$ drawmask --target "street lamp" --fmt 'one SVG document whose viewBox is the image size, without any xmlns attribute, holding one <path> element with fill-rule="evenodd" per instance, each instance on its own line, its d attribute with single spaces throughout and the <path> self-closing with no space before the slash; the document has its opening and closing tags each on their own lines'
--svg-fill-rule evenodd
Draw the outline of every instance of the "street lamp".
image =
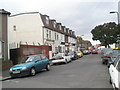
<svg viewBox="0 0 120 90">
<path fill-rule="evenodd" d="M 116 13 L 118 18 L 118 26 L 119 24 L 119 18 L 120 20 L 119 16 L 119 12 L 113 11 L 115 12 L 110 12 L 110 14 Z"/>
<path fill-rule="evenodd" d="M 120 22 L 119 18 L 120 20 L 119 12 L 113 11 L 114 12 L 110 12 L 110 14 L 116 13 L 117 14 L 118 22 L 118 30 L 120 33 L 119 29 L 120 25 L 119 27 L 119 20 Z M 120 50 L 120 39 L 119 41 L 120 37 L 120 34 L 118 37 L 118 42 L 119 42 L 118 47 Z"/>
</svg>

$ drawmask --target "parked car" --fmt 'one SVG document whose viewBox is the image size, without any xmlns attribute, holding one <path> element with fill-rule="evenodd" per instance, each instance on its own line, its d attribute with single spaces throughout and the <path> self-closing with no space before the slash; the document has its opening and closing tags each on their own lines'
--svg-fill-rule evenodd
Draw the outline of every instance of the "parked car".
<svg viewBox="0 0 120 90">
<path fill-rule="evenodd" d="M 115 90 L 120 90 L 120 80 L 119 75 L 120 77 L 120 55 L 118 56 L 117 57 L 114 62 L 114 63 L 111 64 L 109 68 L 110 80 L 110 82 Z"/>
<path fill-rule="evenodd" d="M 90 51 L 88 50 L 83 50 L 83 54 L 86 55 L 90 54 Z"/>
<path fill-rule="evenodd" d="M 71 60 L 75 60 L 79 58 L 79 57 L 75 51 L 68 53 L 71 59 Z"/>
<path fill-rule="evenodd" d="M 10 68 L 9 72 L 12 78 L 13 77 L 18 77 L 30 75 L 34 76 L 36 73 L 37 72 L 41 71 L 42 69 L 46 69 L 48 72 L 50 70 L 50 66 L 48 58 L 45 57 L 47 56 L 40 54 L 36 55 L 33 55 L 24 57 L 20 63 Z"/>
<path fill-rule="evenodd" d="M 120 49 L 119 51 L 117 50 L 113 50 L 113 52 L 110 56 L 110 59 L 108 61 L 108 65 L 107 63 L 108 67 L 112 64 L 110 63 L 113 63 L 117 57 L 120 53 Z"/>
<path fill-rule="evenodd" d="M 114 49 L 110 48 L 102 48 L 101 51 L 102 56 L 104 54 L 108 51 L 112 51 Z"/>
<path fill-rule="evenodd" d="M 98 54 L 98 50 L 94 50 L 96 49 L 92 50 L 92 54 Z"/>
<path fill-rule="evenodd" d="M 79 58 L 83 56 L 83 53 L 80 51 L 76 51 L 76 53 L 78 57 Z"/>
<path fill-rule="evenodd" d="M 104 56 L 100 57 L 102 58 L 102 63 L 106 65 L 107 65 L 110 60 L 110 56 L 112 55 L 113 51 L 109 50 L 111 51 L 108 51 L 102 55 Z"/>
<path fill-rule="evenodd" d="M 63 63 L 68 64 L 66 63 L 71 62 L 71 59 L 69 54 L 67 53 L 59 53 L 54 56 L 53 57 L 51 60 L 52 62 L 52 64 L 61 63 Z"/>
</svg>

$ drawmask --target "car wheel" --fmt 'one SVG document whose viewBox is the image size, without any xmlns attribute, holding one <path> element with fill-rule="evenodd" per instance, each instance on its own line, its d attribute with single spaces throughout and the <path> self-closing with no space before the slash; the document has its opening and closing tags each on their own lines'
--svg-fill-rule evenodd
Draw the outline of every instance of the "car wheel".
<svg viewBox="0 0 120 90">
<path fill-rule="evenodd" d="M 48 72 L 50 69 L 50 64 L 47 64 L 46 69 Z"/>
<path fill-rule="evenodd" d="M 35 76 L 36 72 L 35 68 L 31 68 L 30 73 L 31 76 Z"/>
<path fill-rule="evenodd" d="M 105 64 L 105 62 L 102 62 L 102 64 Z"/>
</svg>

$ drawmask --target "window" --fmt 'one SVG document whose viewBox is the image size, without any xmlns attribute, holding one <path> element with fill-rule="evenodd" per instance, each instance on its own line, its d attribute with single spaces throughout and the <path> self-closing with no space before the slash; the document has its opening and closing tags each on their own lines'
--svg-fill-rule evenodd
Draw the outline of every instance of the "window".
<svg viewBox="0 0 120 90">
<path fill-rule="evenodd" d="M 66 32 L 66 28 L 64 28 L 64 32 Z"/>
<path fill-rule="evenodd" d="M 61 31 L 62 29 L 61 25 L 60 24 L 59 27 Z"/>
<path fill-rule="evenodd" d="M 49 35 L 48 36 L 48 31 L 47 29 L 46 34 L 47 40 Z"/>
<path fill-rule="evenodd" d="M 42 60 L 46 59 L 46 56 L 42 55 L 41 54 L 41 58 Z"/>
<path fill-rule="evenodd" d="M 59 35 L 57 35 L 57 41 L 59 39 Z"/>
<path fill-rule="evenodd" d="M 51 39 L 51 31 L 49 31 L 49 39 Z"/>
<path fill-rule="evenodd" d="M 40 56 L 36 56 L 35 59 L 36 60 L 41 60 Z"/>
<path fill-rule="evenodd" d="M 118 57 L 116 58 L 114 63 L 114 67 L 116 67 L 116 65 L 120 57 L 120 56 L 116 56 Z"/>
<path fill-rule="evenodd" d="M 13 28 L 14 31 L 16 31 L 16 25 L 14 25 Z"/>
<path fill-rule="evenodd" d="M 53 24 L 54 28 L 56 28 L 56 24 L 55 20 Z"/>
<path fill-rule="evenodd" d="M 49 19 L 46 15 L 46 24 L 49 24 Z"/>
<path fill-rule="evenodd" d="M 56 39 L 56 32 L 55 34 L 55 41 Z"/>
<path fill-rule="evenodd" d="M 117 66 L 117 69 L 120 73 L 120 60 Z"/>
</svg>

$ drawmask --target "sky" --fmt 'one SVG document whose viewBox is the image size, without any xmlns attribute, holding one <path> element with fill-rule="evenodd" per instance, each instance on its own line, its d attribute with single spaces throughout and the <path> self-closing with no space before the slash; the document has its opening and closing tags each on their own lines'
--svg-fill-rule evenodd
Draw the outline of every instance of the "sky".
<svg viewBox="0 0 120 90">
<path fill-rule="evenodd" d="M 92 38 L 91 30 L 95 28 L 95 26 L 103 24 L 109 22 L 116 22 L 117 24 L 117 15 L 115 14 L 111 14 L 108 12 L 114 11 L 118 11 L 118 1 L 120 0 L 0 0 L 0 9 L 4 9 L 12 13 L 10 14 L 12 15 L 27 12 L 38 12 L 42 14 L 46 14 L 46 15 L 50 16 L 50 19 L 54 19 L 58 22 L 62 23 L 62 25 L 67 26 L 65 27 L 69 28 L 74 31 L 77 36 L 81 36 L 84 40 L 90 40 L 93 45 L 98 44 L 99 44 L 99 41 L 93 41 Z"/>
</svg>

